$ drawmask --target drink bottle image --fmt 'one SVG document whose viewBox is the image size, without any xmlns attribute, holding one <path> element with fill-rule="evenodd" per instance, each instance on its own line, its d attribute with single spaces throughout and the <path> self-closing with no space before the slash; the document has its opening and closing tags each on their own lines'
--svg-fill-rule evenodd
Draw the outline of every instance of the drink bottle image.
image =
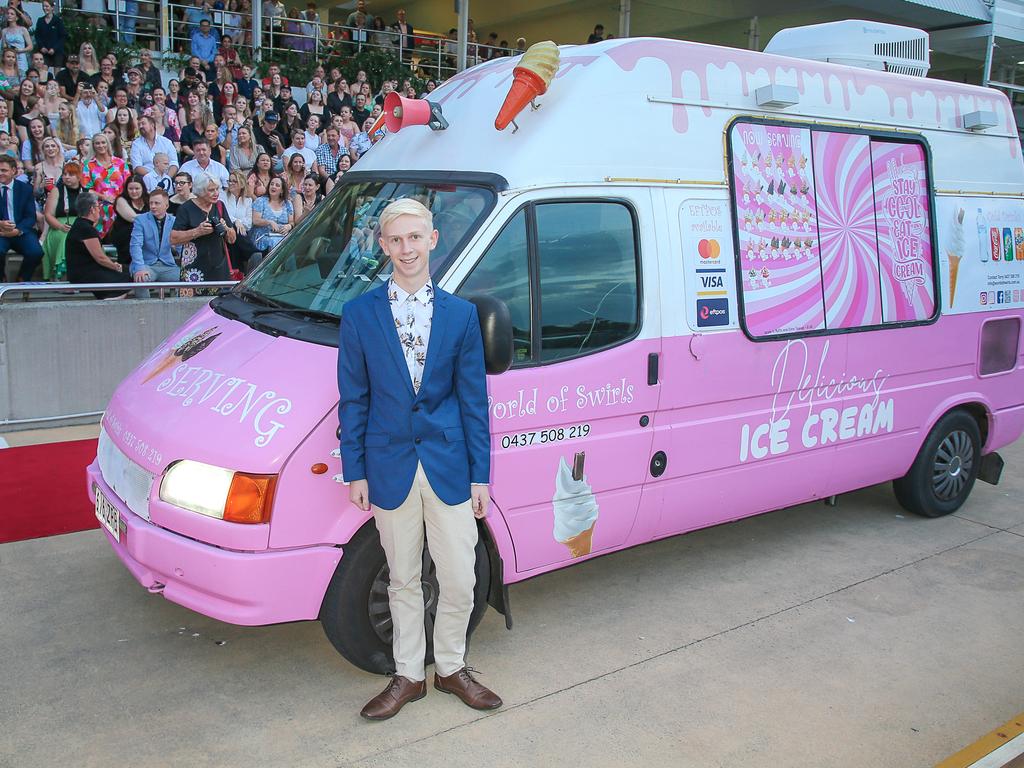
<svg viewBox="0 0 1024 768">
<path fill-rule="evenodd" d="M 1014 261 L 1014 252 L 1012 231 L 1008 226 L 1003 229 L 1003 252 L 1005 261 Z"/>
<path fill-rule="evenodd" d="M 979 255 L 982 262 L 988 262 L 990 258 L 990 242 L 988 236 L 988 226 L 983 212 L 981 208 L 977 208 L 976 225 L 979 244 Z"/>
<path fill-rule="evenodd" d="M 990 230 L 990 251 L 992 260 L 997 261 L 1001 260 L 1001 255 L 1002 249 L 1000 231 L 998 227 L 992 227 Z"/>
<path fill-rule="evenodd" d="M 1014 236 L 1015 256 L 1017 261 L 1024 261 L 1024 228 L 1018 227 L 1014 227 Z"/>
</svg>

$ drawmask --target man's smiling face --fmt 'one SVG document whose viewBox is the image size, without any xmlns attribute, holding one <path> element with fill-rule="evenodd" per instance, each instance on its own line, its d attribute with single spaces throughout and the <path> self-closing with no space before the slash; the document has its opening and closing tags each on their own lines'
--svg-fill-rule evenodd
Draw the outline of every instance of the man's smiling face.
<svg viewBox="0 0 1024 768">
<path fill-rule="evenodd" d="M 394 272 L 401 282 L 409 284 L 425 283 L 429 275 L 429 253 L 437 244 L 438 234 L 437 230 L 430 230 L 425 219 L 411 214 L 403 214 L 384 225 L 379 241 L 382 248 L 393 264 Z"/>
</svg>

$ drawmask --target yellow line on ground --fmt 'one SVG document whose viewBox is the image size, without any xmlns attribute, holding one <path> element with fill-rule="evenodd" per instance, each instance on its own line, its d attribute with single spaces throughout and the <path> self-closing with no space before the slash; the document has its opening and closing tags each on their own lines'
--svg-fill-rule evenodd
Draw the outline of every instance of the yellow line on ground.
<svg viewBox="0 0 1024 768">
<path fill-rule="evenodd" d="M 1016 737 L 1024 733 L 1024 713 L 1021 713 L 977 741 L 936 765 L 935 768 L 967 768 Z"/>
</svg>

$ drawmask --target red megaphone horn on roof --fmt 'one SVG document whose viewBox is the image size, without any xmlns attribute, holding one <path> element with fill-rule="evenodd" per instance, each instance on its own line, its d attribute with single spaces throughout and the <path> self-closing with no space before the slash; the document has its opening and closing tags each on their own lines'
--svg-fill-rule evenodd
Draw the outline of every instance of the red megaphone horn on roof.
<svg viewBox="0 0 1024 768">
<path fill-rule="evenodd" d="M 392 91 L 385 96 L 383 111 L 386 126 L 389 132 L 396 132 L 407 126 L 418 125 L 426 125 L 433 130 L 443 130 L 448 127 L 448 123 L 443 116 L 440 105 L 423 99 L 407 99 Z"/>
</svg>

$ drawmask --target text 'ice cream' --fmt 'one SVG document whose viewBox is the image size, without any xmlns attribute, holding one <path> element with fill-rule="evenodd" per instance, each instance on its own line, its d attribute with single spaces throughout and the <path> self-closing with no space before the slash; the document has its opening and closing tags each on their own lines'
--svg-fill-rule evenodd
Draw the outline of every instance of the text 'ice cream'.
<svg viewBox="0 0 1024 768">
<path fill-rule="evenodd" d="M 595 497 L 585 475 L 579 480 L 575 480 L 570 467 L 563 456 L 560 461 L 555 481 L 556 490 L 553 498 L 554 520 L 553 534 L 555 539 L 569 548 L 571 557 L 580 557 L 591 553 L 593 532 L 599 511 Z"/>
</svg>

